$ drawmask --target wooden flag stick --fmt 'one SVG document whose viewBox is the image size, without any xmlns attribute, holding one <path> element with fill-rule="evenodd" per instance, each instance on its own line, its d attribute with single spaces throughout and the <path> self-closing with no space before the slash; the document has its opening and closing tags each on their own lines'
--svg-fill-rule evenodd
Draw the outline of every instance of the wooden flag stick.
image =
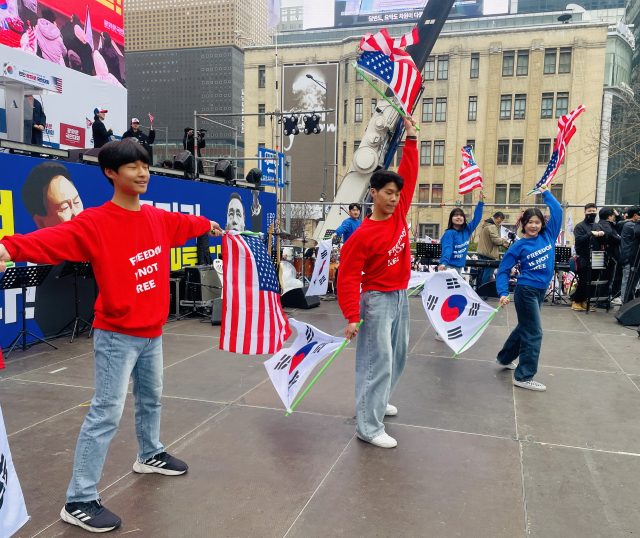
<svg viewBox="0 0 640 538">
<path fill-rule="evenodd" d="M 456 358 L 481 330 L 488 324 L 498 311 L 501 307 L 500 303 L 492 314 L 485 322 L 474 334 L 464 345 L 452 358 Z"/>
<path fill-rule="evenodd" d="M 302 399 L 308 391 L 315 383 L 329 365 L 340 352 L 346 345 L 350 340 L 345 338 L 344 342 L 341 345 L 334 353 L 331 357 L 312 381 L 303 392 L 297 400 L 291 407 L 292 411 L 298 404 Z M 363 322 L 362 318 L 356 327 L 359 328 Z M 288 411 L 285 416 L 287 417 L 291 414 Z"/>
<path fill-rule="evenodd" d="M 361 69 L 360 70 L 354 62 L 352 65 L 374 89 L 392 106 L 401 117 L 405 117 L 407 115 L 403 111 L 394 104 L 365 74 Z M 414 125 L 417 131 L 420 131 L 418 124 Z"/>
</svg>

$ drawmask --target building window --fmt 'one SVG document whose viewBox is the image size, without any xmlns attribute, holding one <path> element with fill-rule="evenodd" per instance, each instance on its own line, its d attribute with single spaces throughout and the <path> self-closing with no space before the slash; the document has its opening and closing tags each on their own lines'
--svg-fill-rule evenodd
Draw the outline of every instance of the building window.
<svg viewBox="0 0 640 538">
<path fill-rule="evenodd" d="M 265 114 L 264 116 L 265 110 L 265 104 L 259 104 L 258 107 L 258 113 L 262 115 L 258 115 L 258 126 L 265 126 Z"/>
<path fill-rule="evenodd" d="M 495 203 L 498 204 L 506 204 L 507 186 L 506 184 L 496 184 L 495 197 Z"/>
<path fill-rule="evenodd" d="M 347 142 L 345 141 L 343 142 L 342 151 L 342 165 L 345 166 L 346 166 L 347 162 Z"/>
<path fill-rule="evenodd" d="M 524 140 L 512 140 L 511 165 L 521 165 L 523 161 L 523 150 Z"/>
<path fill-rule="evenodd" d="M 363 99 L 361 98 L 356 98 L 355 101 L 355 122 L 362 122 L 363 120 Z"/>
<path fill-rule="evenodd" d="M 346 83 L 348 82 L 348 78 L 350 65 L 348 61 L 343 65 L 345 65 L 344 82 Z"/>
<path fill-rule="evenodd" d="M 518 94 L 515 96 L 514 109 L 514 120 L 521 120 L 525 119 L 526 99 L 526 95 L 522 94 Z"/>
<path fill-rule="evenodd" d="M 438 57 L 438 74 L 437 76 L 438 80 L 448 80 L 448 73 L 449 61 L 448 57 Z"/>
<path fill-rule="evenodd" d="M 422 116 L 422 122 L 433 122 L 433 101 L 432 97 L 427 99 L 423 99 Z"/>
<path fill-rule="evenodd" d="M 358 149 L 361 141 L 360 140 L 356 140 L 355 142 L 354 140 L 354 154 Z"/>
<path fill-rule="evenodd" d="M 556 49 L 552 49 L 545 52 L 544 61 L 544 74 L 555 74 L 556 66 Z"/>
<path fill-rule="evenodd" d="M 509 140 L 498 140 L 498 150 L 497 165 L 507 165 L 509 161 Z"/>
<path fill-rule="evenodd" d="M 446 98 L 436 98 L 436 107 L 435 122 L 442 122 L 446 121 L 446 114 L 447 102 Z"/>
<path fill-rule="evenodd" d="M 356 71 L 356 76 L 355 80 L 358 81 L 362 81 L 365 79 L 360 71 Z"/>
<path fill-rule="evenodd" d="M 517 76 L 528 76 L 529 57 L 528 52 L 518 52 L 517 63 L 517 73 L 516 71 Z"/>
<path fill-rule="evenodd" d="M 425 166 L 429 166 L 431 163 L 431 142 L 427 141 L 421 141 L 420 165 Z"/>
<path fill-rule="evenodd" d="M 348 100 L 344 100 L 344 122 L 345 124 L 348 123 Z"/>
<path fill-rule="evenodd" d="M 568 104 L 569 94 L 565 92 L 557 92 L 556 109 L 556 119 L 568 113 Z"/>
<path fill-rule="evenodd" d="M 475 79 L 479 78 L 479 55 L 475 54 L 477 55 L 472 55 L 471 59 L 470 70 L 470 78 Z"/>
<path fill-rule="evenodd" d="M 559 56 L 558 74 L 565 74 L 570 73 L 571 69 L 571 50 L 561 50 Z"/>
<path fill-rule="evenodd" d="M 468 121 L 476 121 L 477 117 L 477 96 L 470 96 L 469 98 L 468 113 Z"/>
<path fill-rule="evenodd" d="M 419 223 L 419 237 L 423 238 L 427 236 L 434 240 L 440 240 L 440 223 Z"/>
<path fill-rule="evenodd" d="M 550 187 L 550 191 L 553 196 L 560 202 L 562 202 L 563 190 L 563 185 L 561 184 L 552 184 Z"/>
<path fill-rule="evenodd" d="M 433 165 L 441 166 L 444 165 L 444 157 L 445 141 L 435 141 L 434 146 Z"/>
<path fill-rule="evenodd" d="M 443 185 L 441 184 L 433 184 L 432 187 L 432 191 L 431 202 L 434 203 L 442 203 L 443 199 Z"/>
<path fill-rule="evenodd" d="M 512 96 L 510 95 L 502 95 L 500 105 L 500 120 L 510 120 L 511 116 Z"/>
<path fill-rule="evenodd" d="M 404 144 L 400 144 L 397 148 L 396 155 L 396 166 L 399 167 L 402 159 L 404 147 Z"/>
<path fill-rule="evenodd" d="M 553 93 L 543 93 L 542 100 L 541 118 L 544 119 L 553 118 L 553 101 L 554 97 Z"/>
<path fill-rule="evenodd" d="M 551 155 L 551 139 L 540 139 L 539 141 L 538 160 L 538 164 L 546 164 L 549 162 Z"/>
<path fill-rule="evenodd" d="M 371 116 L 373 116 L 376 110 L 377 106 L 377 99 L 373 98 L 372 100 L 371 98 Z"/>
<path fill-rule="evenodd" d="M 435 60 L 433 57 L 429 57 L 425 64 L 424 73 L 424 77 L 425 81 L 433 81 L 434 79 L 435 65 Z"/>
<path fill-rule="evenodd" d="M 264 65 L 260 65 L 258 69 L 258 87 L 261 88 L 265 88 L 266 86 L 266 70 Z"/>
<path fill-rule="evenodd" d="M 513 76 L 514 72 L 514 54 L 513 52 L 510 53 L 506 53 L 503 57 L 502 77 L 510 76 Z"/>
<path fill-rule="evenodd" d="M 521 186 L 519 185 L 510 185 L 509 190 L 509 204 L 516 204 L 520 203 L 521 190 Z"/>
<path fill-rule="evenodd" d="M 471 147 L 474 152 L 475 150 L 475 140 L 467 140 L 465 145 Z"/>
<path fill-rule="evenodd" d="M 429 203 L 430 184 L 420 184 L 419 187 L 419 197 L 418 201 L 421 203 Z"/>
</svg>

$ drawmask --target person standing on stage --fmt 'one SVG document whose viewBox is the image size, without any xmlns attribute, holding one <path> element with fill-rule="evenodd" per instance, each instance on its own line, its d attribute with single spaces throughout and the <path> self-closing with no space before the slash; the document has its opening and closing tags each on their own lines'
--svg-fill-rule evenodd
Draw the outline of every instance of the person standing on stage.
<svg viewBox="0 0 640 538">
<path fill-rule="evenodd" d="M 573 298 L 572 309 L 576 311 L 584 311 L 587 307 L 587 300 L 590 292 L 589 277 L 589 268 L 591 264 L 590 254 L 590 250 L 599 251 L 603 250 L 606 242 L 605 233 L 601 228 L 600 224 L 595 222 L 597 214 L 597 207 L 595 203 L 589 203 L 585 205 L 584 213 L 585 217 L 583 221 L 577 224 L 574 229 L 575 247 L 577 258 L 576 262 L 578 283 Z M 592 281 L 598 280 L 599 270 L 593 270 L 591 276 Z M 596 311 L 595 307 L 590 306 L 590 311 Z"/>
<path fill-rule="evenodd" d="M 514 301 L 519 324 L 511 333 L 497 357 L 497 364 L 514 371 L 513 385 L 535 391 L 546 391 L 546 386 L 533 380 L 537 372 L 540 350 L 543 336 L 540 313 L 544 298 L 554 274 L 555 250 L 555 243 L 562 225 L 562 207 L 545 186 L 540 188 L 543 192 L 543 198 L 550 210 L 550 218 L 546 224 L 541 211 L 537 208 L 528 208 L 520 219 L 524 236 L 508 249 L 500 264 L 496 279 L 498 293 L 500 297 L 500 306 L 506 306 L 509 302 L 509 276 L 512 268 L 519 263 L 521 273 L 518 279 L 514 295 Z M 513 361 L 520 356 L 517 368 Z"/>
<path fill-rule="evenodd" d="M 498 247 L 503 246 L 507 249 L 511 243 L 507 240 L 502 238 L 500 232 L 500 227 L 505 217 L 502 212 L 496 212 L 493 217 L 484 221 L 478 242 L 477 251 L 478 259 L 487 260 L 499 260 L 499 252 Z M 494 267 L 484 267 L 480 272 L 478 286 L 490 281 L 494 271 Z"/>
<path fill-rule="evenodd" d="M 155 473 L 172 476 L 184 474 L 188 468 L 186 463 L 166 453 L 160 441 L 160 401 L 163 384 L 162 328 L 169 314 L 169 250 L 205 233 L 218 236 L 223 232 L 218 224 L 203 217 L 168 212 L 140 202 L 140 195 L 146 193 L 149 180 L 149 155 L 139 144 L 126 140 L 110 143 L 103 147 L 98 157 L 102 171 L 114 188 L 113 199 L 99 207 L 86 209 L 69 221 L 25 235 L 5 236 L 0 242 L 0 273 L 6 269 L 5 261 L 58 264 L 66 260 L 91 261 L 100 291 L 95 308 L 94 336 L 95 392 L 77 442 L 72 478 L 67 491 L 66 503 L 61 512 L 62 520 L 91 532 L 107 532 L 122 525 L 120 518 L 101 505 L 97 489 L 110 443 L 118 428 L 129 386 L 129 379 L 133 376 L 133 388 L 138 455 L 133 465 L 134 472 L 144 474 Z"/>
<path fill-rule="evenodd" d="M 397 409 L 388 403 L 406 363 L 409 337 L 409 310 L 406 290 L 410 276 L 411 251 L 406 217 L 413 197 L 419 169 L 415 122 L 412 118 L 405 116 L 406 142 L 398 173 L 385 170 L 376 171 L 371 177 L 370 184 L 374 207 L 372 213 L 353 234 L 342 250 L 341 256 L 339 304 L 348 324 L 345 330 L 346 339 L 351 339 L 360 331 L 357 342 L 355 394 L 356 400 L 357 436 L 362 440 L 383 448 L 397 447 L 397 440 L 386 434 L 383 417 L 397 415 Z M 359 330 L 357 326 L 362 317 L 363 323 Z"/>
<path fill-rule="evenodd" d="M 94 109 L 94 122 L 92 125 L 92 131 L 94 143 L 94 148 L 100 148 L 109 142 L 109 137 L 113 135 L 113 131 L 111 128 L 107 130 L 104 124 L 105 115 L 109 111 L 98 107 Z"/>
<path fill-rule="evenodd" d="M 353 233 L 360 227 L 361 223 L 359 219 L 361 209 L 359 204 L 355 203 L 349 204 L 349 218 L 344 220 L 342 224 L 338 227 L 332 235 L 333 238 L 341 236 L 343 237 L 343 243 L 346 243 Z"/>
</svg>

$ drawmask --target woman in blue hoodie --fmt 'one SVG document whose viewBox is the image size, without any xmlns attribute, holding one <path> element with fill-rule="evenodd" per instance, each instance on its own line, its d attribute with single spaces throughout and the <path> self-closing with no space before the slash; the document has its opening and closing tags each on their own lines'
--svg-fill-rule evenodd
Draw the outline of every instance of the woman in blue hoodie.
<svg viewBox="0 0 640 538">
<path fill-rule="evenodd" d="M 514 301 L 519 323 L 512 332 L 497 357 L 498 364 L 515 371 L 513 381 L 514 386 L 537 391 L 546 391 L 546 386 L 533 380 L 537 371 L 540 349 L 543 336 L 540 311 L 554 271 L 555 253 L 555 245 L 562 223 L 562 207 L 546 187 L 541 189 L 543 193 L 543 198 L 550 210 L 550 218 L 546 223 L 539 208 L 528 208 L 520 219 L 524 236 L 507 250 L 499 266 L 496 281 L 501 306 L 506 306 L 509 302 L 509 293 L 508 286 L 511 269 L 519 262 L 521 274 L 518 279 L 514 295 Z M 520 356 L 517 368 L 513 361 Z"/>
</svg>

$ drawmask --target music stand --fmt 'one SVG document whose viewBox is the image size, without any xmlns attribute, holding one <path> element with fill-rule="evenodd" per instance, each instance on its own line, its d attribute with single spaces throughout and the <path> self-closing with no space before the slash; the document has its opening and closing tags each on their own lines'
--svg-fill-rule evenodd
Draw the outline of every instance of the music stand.
<svg viewBox="0 0 640 538">
<path fill-rule="evenodd" d="M 56 334 L 59 335 L 72 326 L 71 341 L 72 344 L 76 334 L 80 335 L 87 327 L 91 327 L 92 323 L 87 321 L 80 317 L 79 308 L 80 301 L 78 295 L 78 277 L 95 277 L 90 262 L 78 262 L 66 261 L 61 273 L 57 278 L 62 278 L 73 275 L 74 279 L 75 318 Z M 80 323 L 84 324 L 80 329 Z"/>
<path fill-rule="evenodd" d="M 558 272 L 555 268 L 556 264 L 569 264 L 570 260 L 572 256 L 571 247 L 555 246 L 554 272 L 553 275 L 551 292 L 547 293 L 545 299 L 551 296 L 551 304 L 555 305 L 558 302 L 566 305 L 566 299 L 563 295 L 562 290 L 562 285 L 558 277 Z M 559 287 L 559 292 L 556 294 L 556 281 Z"/>
<path fill-rule="evenodd" d="M 416 256 L 420 258 L 437 259 L 439 261 L 442 255 L 442 245 L 438 243 L 437 244 L 431 243 L 425 243 L 417 242 L 416 245 Z"/>
<path fill-rule="evenodd" d="M 6 269 L 0 280 L 0 290 L 18 289 L 22 288 L 22 329 L 11 344 L 7 356 L 7 358 L 22 339 L 21 347 L 23 351 L 27 351 L 27 335 L 31 336 L 37 340 L 29 344 L 29 346 L 41 341 L 55 349 L 57 349 L 54 345 L 26 330 L 26 295 L 28 287 L 39 287 L 44 281 L 49 274 L 53 266 L 46 263 L 46 265 L 11 267 Z"/>
</svg>

